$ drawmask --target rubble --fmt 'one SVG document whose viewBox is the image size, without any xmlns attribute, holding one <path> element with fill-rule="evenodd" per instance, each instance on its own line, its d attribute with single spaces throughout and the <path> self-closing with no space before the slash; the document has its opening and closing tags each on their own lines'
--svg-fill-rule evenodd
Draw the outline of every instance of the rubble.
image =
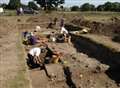
<svg viewBox="0 0 120 88">
<path fill-rule="evenodd" d="M 95 73 L 99 73 L 104 72 L 109 69 L 109 66 L 108 66 L 104 64 L 101 64 L 97 66 L 94 72 Z"/>
</svg>

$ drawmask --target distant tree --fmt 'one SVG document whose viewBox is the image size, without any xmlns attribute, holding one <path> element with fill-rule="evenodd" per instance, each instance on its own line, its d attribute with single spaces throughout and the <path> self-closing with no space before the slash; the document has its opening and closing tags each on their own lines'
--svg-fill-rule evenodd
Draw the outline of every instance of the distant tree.
<svg viewBox="0 0 120 88">
<path fill-rule="evenodd" d="M 61 5 L 60 8 L 63 12 L 64 8 L 63 5 L 62 7 Z"/>
<path fill-rule="evenodd" d="M 71 11 L 80 11 L 80 10 L 79 6 L 72 6 L 71 9 Z"/>
<path fill-rule="evenodd" d="M 95 10 L 95 6 L 91 4 L 87 3 L 84 4 L 80 7 L 81 11 L 94 11 Z"/>
<path fill-rule="evenodd" d="M 28 8 L 29 7 L 35 10 L 38 10 L 38 7 L 36 3 L 32 1 L 31 0 L 28 4 Z"/>
<path fill-rule="evenodd" d="M 104 5 L 100 5 L 96 8 L 98 12 L 99 11 L 104 11 L 105 10 L 105 6 Z"/>
<path fill-rule="evenodd" d="M 113 11 L 120 12 L 120 3 L 116 2 L 111 4 L 113 5 L 112 6 L 111 11 Z"/>
<path fill-rule="evenodd" d="M 7 9 L 18 9 L 16 8 L 20 7 L 21 3 L 20 4 L 20 0 L 10 0 L 8 4 Z"/>
<path fill-rule="evenodd" d="M 8 5 L 4 3 L 0 5 L 1 7 L 6 8 L 7 6 Z"/>
<path fill-rule="evenodd" d="M 104 5 L 105 8 L 103 9 L 106 11 L 111 11 L 113 7 L 113 4 L 110 2 L 106 2 Z"/>
<path fill-rule="evenodd" d="M 63 4 L 65 0 L 33 0 L 35 1 L 43 8 L 45 9 L 43 10 L 49 10 L 57 8 L 59 5 Z"/>
<path fill-rule="evenodd" d="M 106 4 L 100 5 L 97 7 L 98 12 L 99 11 L 111 11 L 120 12 L 120 3 L 116 2 L 113 3 L 109 2 L 104 3 Z"/>
</svg>

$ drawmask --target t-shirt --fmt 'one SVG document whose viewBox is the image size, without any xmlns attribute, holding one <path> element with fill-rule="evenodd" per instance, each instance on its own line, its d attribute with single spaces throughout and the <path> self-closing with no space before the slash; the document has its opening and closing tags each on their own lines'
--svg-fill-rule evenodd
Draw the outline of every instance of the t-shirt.
<svg viewBox="0 0 120 88">
<path fill-rule="evenodd" d="M 65 33 L 68 34 L 68 32 L 63 26 L 61 29 L 61 34 Z"/>
<path fill-rule="evenodd" d="M 64 19 L 62 19 L 61 18 L 60 27 L 63 27 L 64 25 Z"/>
<path fill-rule="evenodd" d="M 3 8 L 0 7 L 0 13 L 3 13 L 4 12 Z"/>
<path fill-rule="evenodd" d="M 20 8 L 20 12 L 22 13 L 23 12 L 23 8 Z"/>
<path fill-rule="evenodd" d="M 39 56 L 41 52 L 41 49 L 37 47 L 36 48 L 32 48 L 29 52 L 30 55 L 35 56 Z"/>
<path fill-rule="evenodd" d="M 29 40 L 31 45 L 35 45 L 37 42 L 37 38 L 35 36 L 31 36 Z"/>
</svg>

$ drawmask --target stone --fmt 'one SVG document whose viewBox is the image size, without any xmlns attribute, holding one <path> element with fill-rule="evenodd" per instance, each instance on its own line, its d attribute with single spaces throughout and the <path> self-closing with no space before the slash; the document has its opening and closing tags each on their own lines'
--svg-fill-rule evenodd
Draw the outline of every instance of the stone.
<svg viewBox="0 0 120 88">
<path fill-rule="evenodd" d="M 83 74 L 80 74 L 79 77 L 82 78 L 83 78 Z"/>
<path fill-rule="evenodd" d="M 97 73 L 105 72 L 105 71 L 110 67 L 104 64 L 101 64 L 96 67 L 94 72 Z"/>
</svg>

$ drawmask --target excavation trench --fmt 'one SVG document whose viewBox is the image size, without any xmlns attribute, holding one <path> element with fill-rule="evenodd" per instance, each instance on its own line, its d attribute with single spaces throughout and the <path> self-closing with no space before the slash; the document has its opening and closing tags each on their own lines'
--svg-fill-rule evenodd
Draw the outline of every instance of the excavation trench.
<svg viewBox="0 0 120 88">
<path fill-rule="evenodd" d="M 76 86 L 73 81 L 72 78 L 72 72 L 70 72 L 70 67 L 65 67 L 62 65 L 51 64 L 49 65 L 50 64 L 46 65 L 46 67 L 41 70 L 39 65 L 33 65 L 32 68 L 29 69 L 29 74 L 31 82 L 33 88 L 76 88 Z M 36 25 L 42 25 L 40 24 L 31 24 L 33 25 L 29 24 L 18 24 L 18 27 L 21 33 L 25 30 L 25 31 L 28 30 L 28 31 L 33 30 Z M 26 59 L 26 63 L 28 66 L 29 68 L 29 61 L 27 57 Z M 52 75 L 55 76 L 55 78 L 53 77 L 53 79 L 52 81 L 49 77 L 50 74 L 52 77 Z M 26 53 L 27 55 L 27 51 L 25 51 Z M 26 48 L 26 46 L 23 47 Z"/>
<path fill-rule="evenodd" d="M 76 88 L 76 86 L 72 79 L 72 72 L 70 71 L 70 67 L 63 67 L 64 73 L 66 80 L 66 82 L 69 88 Z"/>
<path fill-rule="evenodd" d="M 111 79 L 116 81 L 116 83 L 120 83 L 120 74 L 119 76 L 120 72 L 120 67 L 119 69 L 120 63 L 120 52 L 114 51 L 116 50 L 111 50 L 111 49 L 106 47 L 106 46 L 103 45 L 93 41 L 88 38 L 82 36 L 72 35 L 72 42 L 77 51 L 77 52 L 81 52 L 88 55 L 89 57 L 94 58 L 100 62 L 104 64 L 109 65 L 110 67 L 106 72 L 106 73 Z"/>
<path fill-rule="evenodd" d="M 120 62 L 119 57 L 120 59 L 120 52 L 117 52 L 113 51 L 110 49 L 101 44 L 95 42 L 87 38 L 80 36 L 75 35 L 71 35 L 72 37 L 72 42 L 74 47 L 77 51 L 77 52 L 86 54 L 87 55 L 92 58 L 94 58 L 100 62 L 104 64 L 109 65 L 110 67 L 106 72 L 106 73 L 111 79 L 116 81 L 116 83 L 120 83 L 120 67 L 119 69 Z M 58 78 L 55 78 L 58 80 L 54 82 L 49 81 L 49 80 L 44 71 L 45 70 L 41 70 L 38 68 L 34 68 L 36 69 L 29 70 L 30 74 L 30 77 L 32 81 L 32 84 L 33 88 L 69 88 L 67 87 L 72 88 L 78 88 L 75 86 L 78 86 L 76 82 L 78 82 L 73 80 L 75 80 L 74 77 L 71 76 L 76 75 L 75 72 L 71 71 L 70 71 L 72 66 L 70 67 L 65 67 L 65 68 L 60 65 L 53 64 L 51 65 L 47 65 L 47 69 L 50 74 L 55 73 L 53 74 L 57 74 Z M 19 25 L 19 28 L 22 32 L 24 28 L 26 30 L 29 29 L 29 25 L 26 26 L 25 24 L 23 25 Z M 35 25 L 31 25 L 31 30 L 33 29 Z M 60 45 L 63 49 L 63 46 L 65 49 L 68 47 Z M 78 30 L 80 29 L 75 29 Z M 79 83 L 81 82 L 80 80 Z M 69 50 L 71 51 L 73 50 Z M 72 52 L 68 52 L 70 53 Z"/>
</svg>

